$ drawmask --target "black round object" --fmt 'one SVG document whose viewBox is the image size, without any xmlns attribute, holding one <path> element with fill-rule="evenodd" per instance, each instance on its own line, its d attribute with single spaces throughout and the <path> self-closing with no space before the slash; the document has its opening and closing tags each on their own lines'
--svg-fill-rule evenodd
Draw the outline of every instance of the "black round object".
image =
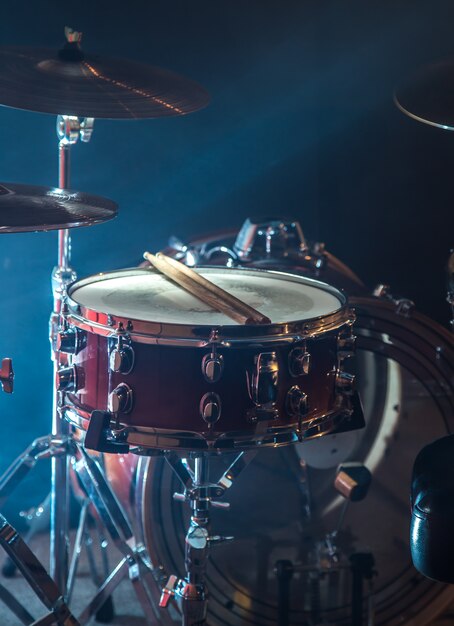
<svg viewBox="0 0 454 626">
<path fill-rule="evenodd" d="M 12 183 L 0 183 L 0 233 L 8 233 L 42 231 L 72 228 L 91 225 L 107 221 L 117 216 L 118 208 L 115 202 L 102 197 L 70 190 Z"/>
<path fill-rule="evenodd" d="M 19 47 L 1 47 L 0 52 L 0 104 L 16 108 L 51 114 L 113 119 L 154 118 L 188 114 L 205 106 L 209 101 L 209 96 L 205 89 L 195 82 L 165 69 L 122 59 L 112 59 L 83 54 L 80 61 L 68 58 L 51 49 Z"/>
</svg>

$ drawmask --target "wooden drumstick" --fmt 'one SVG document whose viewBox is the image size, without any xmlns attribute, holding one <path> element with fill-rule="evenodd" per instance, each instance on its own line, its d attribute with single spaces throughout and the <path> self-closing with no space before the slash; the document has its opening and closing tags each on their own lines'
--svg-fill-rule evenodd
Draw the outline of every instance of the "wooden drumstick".
<svg viewBox="0 0 454 626">
<path fill-rule="evenodd" d="M 154 255 L 146 251 L 143 256 L 159 271 L 167 277 L 175 282 L 187 291 L 205 303 L 241 324 L 270 324 L 271 320 L 260 312 L 216 285 L 181 263 L 161 253 Z"/>
</svg>

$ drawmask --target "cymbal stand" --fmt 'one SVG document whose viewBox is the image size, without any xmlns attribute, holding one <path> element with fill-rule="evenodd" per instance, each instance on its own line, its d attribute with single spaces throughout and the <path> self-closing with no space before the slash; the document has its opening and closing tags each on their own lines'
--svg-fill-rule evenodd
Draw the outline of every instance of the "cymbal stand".
<svg viewBox="0 0 454 626">
<path fill-rule="evenodd" d="M 68 576 L 69 531 L 69 517 L 68 452 L 52 455 L 50 521 L 50 573 L 59 588 L 66 591 Z M 63 299 L 68 285 L 77 278 L 76 272 L 71 268 L 71 238 L 69 230 L 58 230 L 58 264 L 52 271 L 53 310 L 50 320 L 51 355 L 54 364 L 52 426 L 52 437 L 63 444 L 70 438 L 69 424 L 60 414 L 61 397 L 56 384 L 58 369 L 67 363 L 67 356 L 57 350 L 57 339 Z M 78 142 L 79 136 L 82 142 L 88 142 L 92 136 L 94 118 L 80 118 L 72 116 L 60 115 L 57 118 L 57 127 L 59 163 L 59 188 L 70 189 L 70 147 Z"/>
<path fill-rule="evenodd" d="M 174 598 L 181 613 L 183 626 L 202 626 L 206 624 L 208 597 L 205 581 L 205 574 L 211 546 L 234 539 L 230 536 L 210 535 L 210 507 L 228 509 L 230 504 L 212 499 L 221 497 L 237 477 L 255 456 L 255 452 L 249 453 L 241 452 L 216 483 L 209 482 L 209 453 L 195 453 L 191 456 L 194 461 L 193 471 L 186 459 L 181 459 L 174 453 L 165 453 L 166 459 L 173 470 L 184 486 L 184 493 L 175 493 L 173 497 L 176 501 L 189 502 L 191 509 L 191 517 L 185 540 L 185 564 L 186 576 L 180 579 L 175 575 L 170 576 L 163 590 L 159 604 L 160 608 L 167 608 L 171 599 Z"/>
<path fill-rule="evenodd" d="M 35 621 L 25 608 L 20 605 L 14 597 L 4 588 L 0 587 L 0 599 L 12 610 L 22 623 L 34 626 L 79 626 L 79 622 L 71 613 L 61 593 L 38 559 L 31 551 L 16 531 L 1 514 L 0 517 L 0 545 L 15 564 L 39 599 L 51 613 Z"/>
</svg>

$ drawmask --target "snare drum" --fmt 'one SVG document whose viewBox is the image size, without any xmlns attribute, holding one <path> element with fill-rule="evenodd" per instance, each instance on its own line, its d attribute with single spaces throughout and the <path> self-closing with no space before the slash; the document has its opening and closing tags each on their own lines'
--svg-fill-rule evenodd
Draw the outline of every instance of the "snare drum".
<svg viewBox="0 0 454 626">
<path fill-rule="evenodd" d="M 353 376 L 342 371 L 343 359 L 351 354 L 354 338 L 351 330 L 353 315 L 343 294 L 335 288 L 308 278 L 280 272 L 253 269 L 203 268 L 201 274 L 262 312 L 273 321 L 268 325 L 239 325 L 205 305 L 160 274 L 145 267 L 95 275 L 75 283 L 69 288 L 67 313 L 58 340 L 60 350 L 69 354 L 69 365 L 58 372 L 58 389 L 62 391 L 65 417 L 80 429 L 88 430 L 93 411 L 103 411 L 111 440 L 147 448 L 200 450 L 245 448 L 257 445 L 278 445 L 327 434 L 351 411 L 350 398 Z"/>
</svg>

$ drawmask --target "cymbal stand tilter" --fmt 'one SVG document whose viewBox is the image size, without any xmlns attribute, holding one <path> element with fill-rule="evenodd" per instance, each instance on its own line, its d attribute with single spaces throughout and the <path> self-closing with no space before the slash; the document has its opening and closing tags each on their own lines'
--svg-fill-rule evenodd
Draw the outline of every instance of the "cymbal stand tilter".
<svg viewBox="0 0 454 626">
<path fill-rule="evenodd" d="M 211 546 L 235 539 L 230 536 L 211 535 L 210 526 L 210 507 L 228 509 L 230 504 L 212 499 L 221 497 L 232 484 L 234 480 L 253 458 L 256 454 L 241 452 L 216 483 L 209 482 L 209 455 L 205 453 L 194 453 L 191 458 L 195 461 L 193 470 L 187 461 L 178 457 L 175 453 L 165 453 L 166 459 L 177 476 L 184 485 L 184 493 L 174 493 L 174 500 L 190 503 L 191 517 L 185 540 L 185 566 L 186 574 L 183 579 L 171 574 L 163 590 L 159 604 L 160 608 L 167 608 L 173 597 L 181 613 L 182 626 L 202 626 L 206 624 L 208 601 L 208 593 L 205 582 L 206 567 Z"/>
<path fill-rule="evenodd" d="M 339 466 L 334 483 L 335 488 L 345 499 L 341 509 L 340 516 L 335 530 L 326 534 L 321 540 L 315 541 L 314 550 L 309 563 L 293 563 L 288 560 L 281 560 L 276 562 L 275 569 L 278 585 L 278 626 L 290 626 L 290 607 L 291 603 L 290 586 L 294 573 L 301 573 L 306 575 L 309 582 L 310 596 L 310 619 L 309 623 L 313 626 L 324 624 L 320 595 L 320 579 L 326 575 L 344 570 L 350 570 L 352 579 L 351 626 L 363 626 L 363 583 L 364 579 L 368 580 L 370 585 L 369 600 L 367 612 L 367 626 L 374 626 L 374 615 L 372 597 L 372 579 L 374 575 L 374 559 L 371 553 L 352 553 L 348 560 L 342 559 L 337 546 L 337 537 L 344 522 L 345 516 L 350 503 L 362 500 L 366 497 L 371 481 L 371 474 L 365 466 L 359 463 L 345 463 Z"/>
</svg>

